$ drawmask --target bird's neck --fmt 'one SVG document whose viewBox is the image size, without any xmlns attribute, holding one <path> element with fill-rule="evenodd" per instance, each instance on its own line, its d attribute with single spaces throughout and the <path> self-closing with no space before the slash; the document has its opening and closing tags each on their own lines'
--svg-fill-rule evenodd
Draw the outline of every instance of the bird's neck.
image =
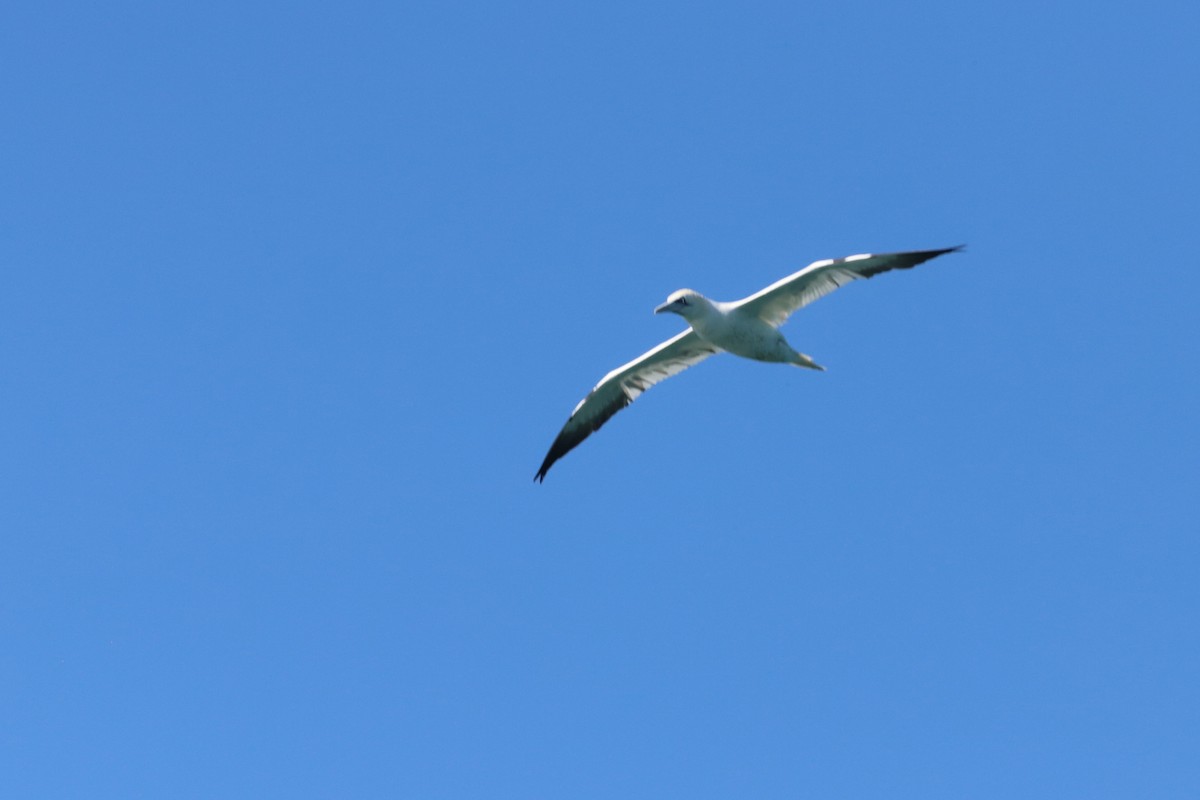
<svg viewBox="0 0 1200 800">
<path fill-rule="evenodd" d="M 705 299 L 701 302 L 697 302 L 693 313 L 687 320 L 692 329 L 698 334 L 704 337 L 706 333 L 721 327 L 725 319 L 725 315 L 717 304 Z"/>
</svg>

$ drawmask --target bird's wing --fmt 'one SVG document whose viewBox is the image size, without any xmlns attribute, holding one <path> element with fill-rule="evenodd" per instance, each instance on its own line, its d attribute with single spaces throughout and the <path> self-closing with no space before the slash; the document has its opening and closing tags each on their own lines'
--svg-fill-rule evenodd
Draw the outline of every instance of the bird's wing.
<svg viewBox="0 0 1200 800">
<path fill-rule="evenodd" d="M 867 278 L 895 269 L 908 269 L 940 255 L 960 250 L 962 246 L 952 248 L 884 254 L 865 254 L 814 262 L 803 269 L 734 304 L 738 308 L 744 309 L 766 322 L 777 327 L 783 324 L 793 312 L 856 279 Z"/>
<path fill-rule="evenodd" d="M 719 352 L 718 348 L 705 342 L 693 331 L 689 329 L 607 374 L 577 406 L 551 446 L 534 480 L 541 482 L 554 463 L 575 447 L 648 388 Z"/>
</svg>

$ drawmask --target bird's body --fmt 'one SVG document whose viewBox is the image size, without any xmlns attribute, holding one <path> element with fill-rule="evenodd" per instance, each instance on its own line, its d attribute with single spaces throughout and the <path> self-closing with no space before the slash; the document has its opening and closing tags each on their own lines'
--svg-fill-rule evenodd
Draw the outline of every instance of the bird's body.
<svg viewBox="0 0 1200 800">
<path fill-rule="evenodd" d="M 793 349 L 777 328 L 731 303 L 716 302 L 708 301 L 702 304 L 696 303 L 698 313 L 687 318 L 692 331 L 702 340 L 725 352 L 753 360 L 777 363 L 789 363 L 821 370 L 811 359 Z"/>
<path fill-rule="evenodd" d="M 689 323 L 689 329 L 606 375 L 577 406 L 549 450 L 534 480 L 543 480 L 550 466 L 651 386 L 721 351 L 758 361 L 791 364 L 823 371 L 810 357 L 793 349 L 778 329 L 794 311 L 853 280 L 896 269 L 906 269 L 943 254 L 962 249 L 958 247 L 937 250 L 855 256 L 817 262 L 737 302 L 715 302 L 690 289 L 674 291 L 654 313 L 675 313 Z"/>
</svg>

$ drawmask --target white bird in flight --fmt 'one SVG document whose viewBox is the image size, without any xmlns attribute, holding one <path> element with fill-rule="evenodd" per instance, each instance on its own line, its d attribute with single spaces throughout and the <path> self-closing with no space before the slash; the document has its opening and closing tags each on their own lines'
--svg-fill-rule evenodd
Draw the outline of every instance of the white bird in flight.
<svg viewBox="0 0 1200 800">
<path fill-rule="evenodd" d="M 716 353 L 725 352 L 759 361 L 791 364 L 817 370 L 824 370 L 808 356 L 793 349 L 778 329 L 793 312 L 855 279 L 867 278 L 895 269 L 907 269 L 944 254 L 961 250 L 962 246 L 941 249 L 884 254 L 865 254 L 815 262 L 750 296 L 734 302 L 713 301 L 690 289 L 675 290 L 654 312 L 679 314 L 691 327 L 605 376 L 576 407 L 553 443 L 534 479 L 541 483 L 551 466 L 647 389 Z"/>
</svg>

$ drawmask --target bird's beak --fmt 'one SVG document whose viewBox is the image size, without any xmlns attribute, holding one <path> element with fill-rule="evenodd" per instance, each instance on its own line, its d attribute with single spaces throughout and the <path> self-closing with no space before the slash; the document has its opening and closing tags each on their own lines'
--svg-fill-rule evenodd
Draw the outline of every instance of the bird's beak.
<svg viewBox="0 0 1200 800">
<path fill-rule="evenodd" d="M 667 302 L 659 306 L 654 309 L 654 313 L 657 314 L 665 312 L 670 310 L 673 303 Z"/>
</svg>

